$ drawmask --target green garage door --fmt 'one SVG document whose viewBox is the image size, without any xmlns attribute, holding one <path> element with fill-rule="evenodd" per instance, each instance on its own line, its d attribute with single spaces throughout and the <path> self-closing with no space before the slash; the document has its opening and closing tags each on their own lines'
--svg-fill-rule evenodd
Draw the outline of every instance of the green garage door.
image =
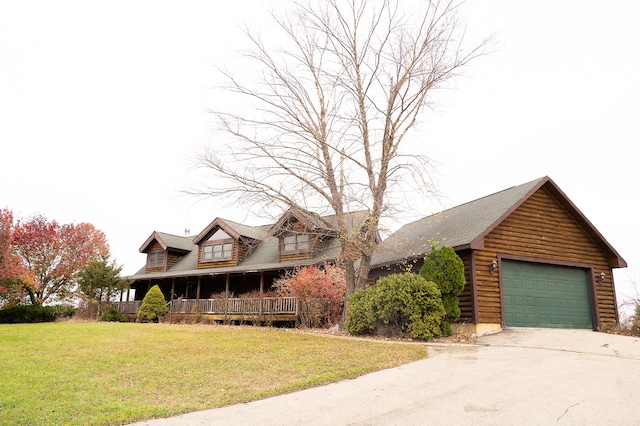
<svg viewBox="0 0 640 426">
<path fill-rule="evenodd" d="M 504 260 L 501 266 L 504 302 L 505 325 L 517 327 L 572 328 L 593 328 L 587 269 L 524 262 L 510 261 Z"/>
</svg>

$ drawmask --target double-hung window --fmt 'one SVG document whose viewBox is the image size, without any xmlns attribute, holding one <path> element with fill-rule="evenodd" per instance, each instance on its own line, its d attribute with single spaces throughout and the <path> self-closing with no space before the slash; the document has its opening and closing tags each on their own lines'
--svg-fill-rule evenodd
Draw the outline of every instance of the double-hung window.
<svg viewBox="0 0 640 426">
<path fill-rule="evenodd" d="M 164 251 L 154 251 L 156 252 L 152 252 L 148 253 L 148 257 L 147 264 L 148 267 L 155 267 L 164 266 L 165 259 L 165 255 Z"/>
<path fill-rule="evenodd" d="M 284 253 L 294 253 L 309 252 L 309 234 L 293 234 L 283 237 L 283 249 Z"/>
<path fill-rule="evenodd" d="M 226 243 L 208 244 L 203 246 L 202 255 L 202 261 L 211 261 L 228 260 L 233 257 L 233 243 L 230 242 Z"/>
</svg>

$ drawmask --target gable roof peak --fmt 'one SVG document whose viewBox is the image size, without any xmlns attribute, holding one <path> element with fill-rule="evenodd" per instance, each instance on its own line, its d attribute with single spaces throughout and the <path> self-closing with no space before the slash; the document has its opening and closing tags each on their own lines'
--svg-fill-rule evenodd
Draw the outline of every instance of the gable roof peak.
<svg viewBox="0 0 640 426">
<path fill-rule="evenodd" d="M 314 214 L 298 209 L 292 207 L 285 211 L 277 221 L 270 227 L 269 232 L 270 235 L 274 236 L 284 229 L 285 224 L 291 220 L 294 219 L 302 223 L 308 230 L 325 229 L 326 227 L 320 215 Z"/>
<path fill-rule="evenodd" d="M 277 222 L 270 227 L 269 234 L 273 236 L 277 235 L 285 229 L 285 224 L 293 218 L 303 223 L 310 232 L 316 232 L 329 234 L 334 232 L 339 229 L 337 214 L 323 215 L 294 208 L 290 208 L 283 214 Z M 346 221 L 346 225 L 348 229 L 355 229 L 363 225 L 369 216 L 369 210 L 358 210 L 360 211 L 346 212 L 342 215 Z"/>
<path fill-rule="evenodd" d="M 146 253 L 153 241 L 157 241 L 164 251 L 171 249 L 177 252 L 188 253 L 193 249 L 193 245 L 191 241 L 191 237 L 184 237 L 172 234 L 156 231 L 153 232 L 140 248 L 139 253 Z"/>
<path fill-rule="evenodd" d="M 217 217 L 201 232 L 197 236 L 193 238 L 193 243 L 197 245 L 201 242 L 216 228 L 220 228 L 233 238 L 238 240 L 244 237 L 250 238 L 256 240 L 261 240 L 264 236 L 264 232 L 258 227 L 249 226 L 218 217 Z"/>
<path fill-rule="evenodd" d="M 600 242 L 612 253 L 613 265 L 626 265 L 626 263 L 597 230 L 549 177 L 545 176 L 448 209 L 405 225 L 386 239 L 380 246 L 372 261 L 372 266 L 388 263 L 401 257 L 412 258 L 422 256 L 429 251 L 432 245 L 439 246 L 444 244 L 459 249 L 465 248 L 482 249 L 484 245 L 484 238 L 508 216 L 542 187 L 546 188 L 568 212 L 570 212 L 593 239 Z"/>
</svg>

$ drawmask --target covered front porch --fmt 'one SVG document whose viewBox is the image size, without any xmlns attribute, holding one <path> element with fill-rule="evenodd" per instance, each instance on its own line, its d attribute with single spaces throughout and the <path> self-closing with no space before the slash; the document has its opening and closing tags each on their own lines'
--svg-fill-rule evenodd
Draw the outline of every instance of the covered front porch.
<svg viewBox="0 0 640 426">
<path fill-rule="evenodd" d="M 299 305 L 296 297 L 240 297 L 236 298 L 220 297 L 212 299 L 178 299 L 167 302 L 169 321 L 173 321 L 173 315 L 177 314 L 176 318 L 182 318 L 186 316 L 202 316 L 214 321 L 228 322 L 232 321 L 270 323 L 281 321 L 297 321 L 299 317 Z M 142 301 L 114 302 L 114 305 L 118 311 L 130 316 L 137 313 Z"/>
<path fill-rule="evenodd" d="M 272 287 L 275 280 L 284 274 L 285 270 L 276 270 L 274 271 L 250 271 L 242 273 L 225 273 L 217 274 L 209 272 L 196 275 L 186 275 L 166 276 L 166 274 L 149 274 L 143 278 L 136 278 L 130 286 L 130 290 L 134 290 L 133 301 L 143 300 L 145 295 L 152 286 L 158 285 L 167 302 L 178 299 L 213 299 L 221 295 L 229 297 L 237 297 L 248 294 L 263 294 L 274 290 Z M 122 293 L 120 301 L 129 301 L 131 292 Z"/>
<path fill-rule="evenodd" d="M 129 290 L 122 293 L 119 302 L 114 303 L 115 308 L 131 318 L 136 314 L 146 294 L 152 286 L 158 285 L 164 296 L 169 310 L 168 321 L 190 317 L 205 318 L 209 320 L 227 322 L 231 321 L 271 323 L 279 321 L 297 321 L 299 317 L 299 308 L 297 299 L 293 297 L 276 297 L 273 291 L 273 281 L 283 274 L 285 270 L 272 270 L 270 271 L 249 271 L 235 274 L 229 273 L 215 274 L 210 272 L 184 276 L 177 275 L 168 277 L 164 274 L 134 280 Z"/>
</svg>

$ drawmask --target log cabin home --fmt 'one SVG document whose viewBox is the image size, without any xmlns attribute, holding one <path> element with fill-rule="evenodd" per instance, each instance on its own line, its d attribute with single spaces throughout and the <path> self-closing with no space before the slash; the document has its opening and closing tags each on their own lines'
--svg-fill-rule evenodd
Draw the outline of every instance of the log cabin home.
<svg viewBox="0 0 640 426">
<path fill-rule="evenodd" d="M 605 323 L 618 323 L 618 312 L 612 269 L 628 266 L 625 261 L 557 185 L 547 176 L 446 210 L 405 225 L 382 242 L 373 258 L 369 280 L 373 283 L 381 277 L 392 273 L 409 271 L 418 272 L 425 256 L 433 247 L 451 246 L 462 259 L 465 267 L 466 284 L 459 297 L 461 316 L 457 325 L 468 333 L 480 335 L 510 327 L 578 328 L 597 329 Z"/>
<path fill-rule="evenodd" d="M 130 288 L 135 290 L 133 300 L 128 300 L 130 292 L 115 305 L 120 311 L 130 315 L 135 314 L 148 290 L 154 285 L 159 285 L 173 314 L 204 314 L 215 320 L 278 321 L 295 321 L 299 313 L 296 298 L 274 297 L 269 293 L 276 279 L 298 267 L 335 262 L 342 250 L 336 235 L 331 229 L 335 229 L 333 216 L 317 217 L 294 210 L 289 210 L 283 214 L 276 223 L 262 226 L 249 226 L 217 217 L 196 236 L 180 236 L 154 231 L 138 250 L 147 256 L 146 264 L 135 275 L 128 277 L 131 281 Z M 365 223 L 367 211 L 348 213 L 347 220 L 352 229 L 360 229 Z"/>
</svg>

